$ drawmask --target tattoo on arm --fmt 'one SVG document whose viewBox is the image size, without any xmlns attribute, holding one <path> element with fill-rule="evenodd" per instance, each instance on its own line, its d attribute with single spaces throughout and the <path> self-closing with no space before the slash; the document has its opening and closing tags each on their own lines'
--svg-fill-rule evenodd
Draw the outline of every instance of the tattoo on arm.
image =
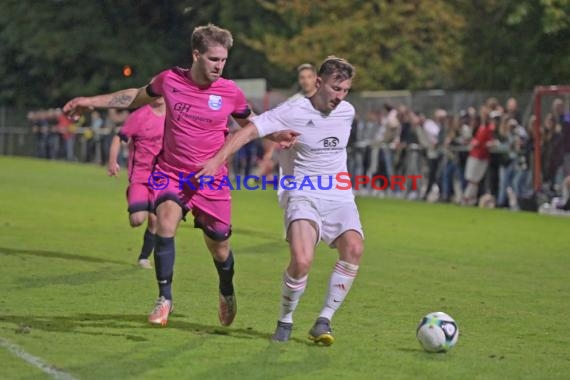
<svg viewBox="0 0 570 380">
<path fill-rule="evenodd" d="M 132 103 L 133 97 L 129 95 L 125 94 L 118 94 L 120 95 L 116 95 L 109 101 L 108 106 L 111 107 L 126 107 L 130 105 Z"/>
</svg>

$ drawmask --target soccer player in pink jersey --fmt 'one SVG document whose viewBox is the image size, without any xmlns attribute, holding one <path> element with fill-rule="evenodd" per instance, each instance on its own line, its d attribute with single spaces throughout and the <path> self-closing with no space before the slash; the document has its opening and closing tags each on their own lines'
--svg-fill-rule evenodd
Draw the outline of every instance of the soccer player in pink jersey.
<svg viewBox="0 0 570 380">
<path fill-rule="evenodd" d="M 109 94 L 71 99 L 64 107 L 64 111 L 72 117 L 90 107 L 113 108 L 134 108 L 150 103 L 160 96 L 164 97 L 166 106 L 166 117 L 162 150 L 158 157 L 153 175 L 150 179 L 155 185 L 154 199 L 158 225 L 154 253 L 156 277 L 159 289 L 159 297 L 148 319 L 151 324 L 166 325 L 172 308 L 172 285 L 175 251 L 174 238 L 179 223 L 191 209 L 196 227 L 203 229 L 206 246 L 212 255 L 219 277 L 219 307 L 218 314 L 221 325 L 227 326 L 232 323 L 237 312 L 237 304 L 233 285 L 234 259 L 228 240 L 231 233 L 230 217 L 231 209 L 229 187 L 224 187 L 220 190 L 211 190 L 207 187 L 192 187 L 189 174 L 200 169 L 200 164 L 211 158 L 223 145 L 228 134 L 227 121 L 230 115 L 242 126 L 247 124 L 251 112 L 244 95 L 234 82 L 221 77 L 233 40 L 230 32 L 213 25 L 196 27 L 191 38 L 193 63 L 191 69 L 175 68 L 161 72 L 148 85 L 138 89 L 128 89 Z M 276 133 L 273 138 L 288 143 L 293 143 L 294 136 Z M 215 175 L 214 188 L 228 171 L 225 164 Z"/>
<path fill-rule="evenodd" d="M 149 187 L 148 179 L 152 172 L 156 157 L 161 150 L 164 130 L 165 114 L 165 104 L 163 98 L 158 98 L 153 103 L 146 105 L 131 113 L 118 134 L 113 138 L 110 149 L 108 163 L 108 175 L 113 176 L 118 176 L 120 168 L 117 161 L 122 141 L 129 144 L 128 174 L 129 184 L 126 194 L 128 203 L 129 220 L 132 227 L 137 227 L 141 225 L 148 219 L 147 227 L 144 234 L 142 247 L 137 263 L 143 268 L 152 268 L 148 257 L 153 252 L 157 227 L 156 216 L 152 213 L 154 201 L 153 196 L 153 189 Z"/>
</svg>

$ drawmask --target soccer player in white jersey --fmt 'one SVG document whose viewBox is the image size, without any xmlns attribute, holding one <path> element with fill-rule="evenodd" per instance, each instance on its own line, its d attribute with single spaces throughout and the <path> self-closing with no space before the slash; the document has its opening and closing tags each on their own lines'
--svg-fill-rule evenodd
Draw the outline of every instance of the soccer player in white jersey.
<svg viewBox="0 0 570 380">
<path fill-rule="evenodd" d="M 297 80 L 300 91 L 286 100 L 290 102 L 296 101 L 302 98 L 309 98 L 315 95 L 317 88 L 316 84 L 317 80 L 317 72 L 315 66 L 309 63 L 303 63 L 297 67 Z M 275 151 L 275 153 L 272 158 L 276 160 L 279 163 L 285 163 L 290 159 L 286 156 L 289 154 L 288 150 L 279 147 L 279 145 L 271 141 L 267 141 Z M 286 190 L 282 187 L 278 187 L 277 192 L 280 207 L 286 209 L 286 196 L 285 194 Z M 283 178 L 285 174 L 281 165 L 279 167 L 279 178 Z M 283 235 L 286 236 L 286 230 Z"/>
<path fill-rule="evenodd" d="M 317 72 L 315 66 L 310 63 L 303 63 L 297 67 L 297 83 L 300 89 L 301 90 L 288 98 L 287 101 L 294 101 L 300 98 L 313 96 L 317 90 L 316 86 Z M 283 153 L 283 149 L 281 149 L 279 145 L 269 140 L 264 140 L 264 153 L 263 158 L 259 165 L 261 168 L 260 175 L 268 175 L 273 174 L 276 164 L 281 161 L 280 157 Z M 277 190 L 278 198 L 281 199 L 283 190 L 280 188 Z M 279 177 L 283 177 L 283 173 L 281 167 L 279 167 Z"/>
<path fill-rule="evenodd" d="M 252 122 L 236 133 L 212 159 L 207 161 L 197 176 L 212 175 L 233 152 L 252 139 L 265 136 L 273 132 L 289 130 L 299 133 L 298 142 L 281 161 L 284 174 L 295 179 L 286 188 L 297 187 L 285 193 L 285 226 L 291 254 L 290 262 L 283 275 L 281 303 L 281 310 L 273 340 L 278 341 L 288 341 L 291 334 L 293 325 L 293 314 L 305 289 L 316 246 L 322 240 L 339 253 L 339 259 L 333 268 L 324 305 L 314 325 L 309 332 L 309 338 L 316 343 L 331 345 L 334 341 L 330 325 L 332 317 L 346 297 L 357 274 L 363 250 L 363 233 L 352 191 L 337 188 L 336 174 L 347 171 L 346 162 L 347 156 L 346 149 L 355 112 L 353 106 L 344 100 L 350 89 L 355 71 L 352 65 L 342 58 L 328 57 L 318 71 L 317 92 L 311 97 L 284 103 L 278 107 L 253 118 Z"/>
</svg>

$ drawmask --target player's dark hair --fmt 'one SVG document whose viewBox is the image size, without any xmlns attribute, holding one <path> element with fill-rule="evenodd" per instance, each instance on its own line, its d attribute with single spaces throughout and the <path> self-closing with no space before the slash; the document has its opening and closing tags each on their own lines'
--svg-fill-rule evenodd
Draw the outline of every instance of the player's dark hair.
<svg viewBox="0 0 570 380">
<path fill-rule="evenodd" d="M 345 80 L 352 79 L 355 74 L 355 68 L 347 61 L 345 59 L 333 56 L 328 56 L 321 65 L 318 74 L 319 77 L 328 76 L 332 76 L 336 80 Z"/>
<path fill-rule="evenodd" d="M 198 50 L 199 53 L 203 53 L 207 51 L 210 46 L 220 45 L 229 50 L 233 45 L 233 38 L 231 32 L 225 29 L 220 28 L 212 24 L 207 24 L 209 25 L 196 27 L 192 33 L 191 42 L 192 50 Z"/>
</svg>

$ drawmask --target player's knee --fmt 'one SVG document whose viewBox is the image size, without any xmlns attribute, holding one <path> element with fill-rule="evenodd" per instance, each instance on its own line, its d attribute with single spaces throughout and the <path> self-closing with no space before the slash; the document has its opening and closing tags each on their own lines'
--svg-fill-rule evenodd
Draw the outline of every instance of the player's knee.
<svg viewBox="0 0 570 380">
<path fill-rule="evenodd" d="M 141 221 L 137 219 L 131 219 L 130 222 L 130 226 L 134 228 L 138 227 L 142 225 L 144 221 Z"/>
<path fill-rule="evenodd" d="M 171 237 L 175 235 L 178 224 L 182 217 L 182 210 L 179 205 L 172 201 L 167 201 L 160 204 L 157 208 L 157 234 L 164 237 Z"/>
<path fill-rule="evenodd" d="M 157 216 L 158 220 L 165 221 L 171 221 L 175 223 L 177 223 L 180 218 L 180 214 L 181 214 L 180 210 L 174 209 L 170 207 L 166 207 L 164 208 L 159 208 L 157 211 Z"/>
<path fill-rule="evenodd" d="M 157 218 L 155 214 L 149 213 L 148 218 L 148 230 L 152 233 L 156 233 L 157 229 Z"/>
<path fill-rule="evenodd" d="M 354 239 L 350 241 L 346 244 L 345 251 L 345 256 L 352 262 L 359 262 L 363 254 L 364 250 L 363 244 L 361 240 Z"/>
<path fill-rule="evenodd" d="M 291 274 L 295 278 L 299 278 L 304 276 L 309 273 L 312 263 L 312 258 L 304 256 L 302 257 L 297 257 L 292 261 L 291 270 L 290 276 Z"/>
<path fill-rule="evenodd" d="M 146 216 L 141 213 L 135 213 L 130 215 L 129 219 L 131 227 L 137 227 L 141 225 L 145 222 Z"/>
<path fill-rule="evenodd" d="M 206 236 L 212 240 L 216 242 L 221 242 L 225 241 L 229 238 L 231 234 L 231 230 L 229 229 L 224 229 L 214 230 L 206 228 L 203 228 L 203 231 Z"/>
<path fill-rule="evenodd" d="M 157 220 L 157 234 L 164 237 L 171 237 L 175 235 L 178 223 L 178 220 L 174 218 L 163 217 L 159 216 Z"/>
<path fill-rule="evenodd" d="M 196 216 L 194 223 L 194 227 L 202 230 L 206 237 L 215 242 L 220 243 L 228 240 L 231 235 L 231 225 L 217 221 L 213 221 L 211 217 L 208 217 L 203 214 Z"/>
<path fill-rule="evenodd" d="M 172 237 L 175 235 L 176 231 L 176 222 L 175 224 L 169 223 L 160 223 L 159 221 L 157 228 L 157 235 L 159 235 L 163 237 Z"/>
</svg>

